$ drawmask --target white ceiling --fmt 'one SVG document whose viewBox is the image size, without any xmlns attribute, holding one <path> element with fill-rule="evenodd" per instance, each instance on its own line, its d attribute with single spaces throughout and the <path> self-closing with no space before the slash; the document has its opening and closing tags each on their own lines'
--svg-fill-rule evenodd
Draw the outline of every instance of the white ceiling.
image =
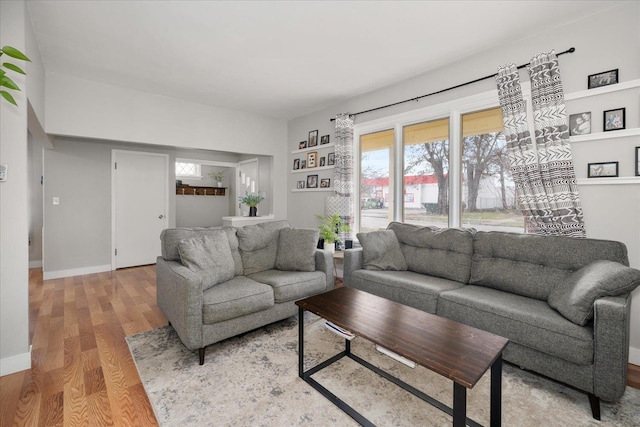
<svg viewBox="0 0 640 427">
<path fill-rule="evenodd" d="M 610 1 L 256 1 L 77 1 L 31 1 L 27 3 L 46 70 L 201 103 L 286 119 L 295 118 L 458 60 L 468 55 L 556 27 L 621 3 Z"/>
</svg>

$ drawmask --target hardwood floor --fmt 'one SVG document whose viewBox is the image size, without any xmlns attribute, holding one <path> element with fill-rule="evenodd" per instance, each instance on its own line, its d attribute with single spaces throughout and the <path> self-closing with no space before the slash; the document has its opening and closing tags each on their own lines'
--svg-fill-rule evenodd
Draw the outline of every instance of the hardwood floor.
<svg viewBox="0 0 640 427">
<path fill-rule="evenodd" d="M 125 341 L 124 337 L 165 325 L 167 321 L 156 305 L 155 266 L 151 265 L 110 272 L 43 281 L 41 269 L 30 269 L 29 289 L 30 307 L 30 330 L 32 346 L 32 369 L 0 377 L 0 426 L 157 426 L 156 420 Z M 629 365 L 628 384 L 640 389 L 640 366 Z M 336 280 L 338 286 L 342 286 L 342 281 Z"/>
</svg>

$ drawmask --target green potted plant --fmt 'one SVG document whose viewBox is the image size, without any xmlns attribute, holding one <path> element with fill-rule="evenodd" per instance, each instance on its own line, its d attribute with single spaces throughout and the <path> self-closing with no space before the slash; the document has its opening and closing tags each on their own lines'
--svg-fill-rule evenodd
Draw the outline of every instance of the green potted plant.
<svg viewBox="0 0 640 427">
<path fill-rule="evenodd" d="M 1 88 L 6 88 L 12 90 L 20 91 L 21 90 L 14 81 L 7 76 L 5 69 L 14 71 L 20 74 L 27 75 L 21 68 L 14 64 L 7 62 L 3 62 L 0 66 L 0 95 L 8 102 L 17 106 L 17 103 L 11 94 L 5 90 L 1 90 Z M 30 62 L 30 59 L 20 51 L 10 46 L 5 46 L 0 49 L 0 57 L 4 54 L 12 58 Z"/>
<path fill-rule="evenodd" d="M 249 216 L 257 216 L 257 205 L 265 198 L 257 193 L 251 193 L 245 190 L 245 195 L 238 198 L 241 203 L 249 206 Z"/>
<path fill-rule="evenodd" d="M 346 233 L 351 231 L 349 224 L 341 218 L 339 213 L 326 216 L 316 215 L 316 218 L 320 221 L 319 230 L 319 237 L 324 240 L 324 249 L 326 250 L 335 251 L 335 243 L 339 238 L 339 233 Z"/>
<path fill-rule="evenodd" d="M 210 172 L 208 175 L 212 178 L 217 182 L 218 187 L 222 187 L 223 182 L 224 178 L 225 172 L 224 170 L 218 170 L 216 171 Z"/>
</svg>

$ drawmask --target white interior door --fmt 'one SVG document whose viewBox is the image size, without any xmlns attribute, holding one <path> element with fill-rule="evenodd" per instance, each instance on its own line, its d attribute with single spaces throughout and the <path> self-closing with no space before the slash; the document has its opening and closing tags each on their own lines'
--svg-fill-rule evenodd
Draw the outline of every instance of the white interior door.
<svg viewBox="0 0 640 427">
<path fill-rule="evenodd" d="M 167 227 L 168 197 L 168 155 L 118 150 L 113 150 L 112 189 L 112 237 L 113 241 L 112 264 L 113 269 L 156 263 L 156 259 L 161 253 L 160 232 Z"/>
</svg>

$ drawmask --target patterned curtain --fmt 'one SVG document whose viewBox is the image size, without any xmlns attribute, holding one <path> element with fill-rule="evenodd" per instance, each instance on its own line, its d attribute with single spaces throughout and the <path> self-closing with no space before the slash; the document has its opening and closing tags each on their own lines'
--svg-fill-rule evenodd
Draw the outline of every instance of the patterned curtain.
<svg viewBox="0 0 640 427">
<path fill-rule="evenodd" d="M 340 216 L 349 223 L 353 230 L 354 180 L 354 173 L 353 169 L 354 161 L 353 136 L 353 129 L 354 121 L 352 116 L 347 113 L 341 113 L 336 116 L 335 122 L 336 126 L 335 139 L 335 157 L 334 182 L 335 198 L 332 198 L 340 209 Z M 352 233 L 343 233 L 340 237 L 341 243 L 348 239 L 352 239 Z"/>
<path fill-rule="evenodd" d="M 526 108 L 522 93 L 517 67 L 513 64 L 499 68 L 496 79 L 503 116 L 504 130 L 510 167 L 516 187 L 516 198 L 525 218 L 525 224 L 528 232 L 545 235 L 564 235 L 576 237 L 585 237 L 584 223 L 572 160 L 564 101 L 564 97 L 556 55 L 553 51 L 549 54 L 542 54 L 533 58 L 529 66 L 531 81 L 536 140 L 536 147 L 532 143 L 527 121 Z"/>
</svg>

